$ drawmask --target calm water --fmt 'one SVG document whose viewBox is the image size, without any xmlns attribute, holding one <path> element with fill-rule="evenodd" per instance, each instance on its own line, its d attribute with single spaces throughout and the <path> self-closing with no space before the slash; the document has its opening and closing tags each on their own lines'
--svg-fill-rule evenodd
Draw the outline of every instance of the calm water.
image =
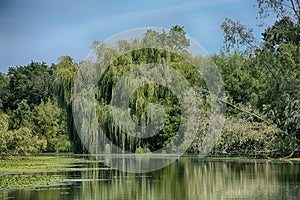
<svg viewBox="0 0 300 200">
<path fill-rule="evenodd" d="M 183 158 L 162 169 L 152 172 L 140 174 L 122 172 L 115 170 L 100 170 L 104 165 L 100 163 L 86 163 L 77 167 L 87 167 L 91 169 L 86 171 L 67 172 L 61 173 L 65 180 L 64 185 L 35 189 L 0 191 L 0 199 L 47 199 L 51 200 L 66 199 L 84 200 L 95 199 L 160 199 L 181 200 L 190 199 L 194 200 L 203 199 L 280 199 L 300 199 L 300 162 L 286 162 L 259 160 L 201 160 L 194 158 Z"/>
</svg>

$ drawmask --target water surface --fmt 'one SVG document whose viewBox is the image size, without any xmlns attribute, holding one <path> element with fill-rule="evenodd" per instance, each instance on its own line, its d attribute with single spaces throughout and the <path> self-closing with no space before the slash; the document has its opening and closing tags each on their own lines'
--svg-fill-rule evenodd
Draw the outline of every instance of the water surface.
<svg viewBox="0 0 300 200">
<path fill-rule="evenodd" d="M 129 173 L 107 168 L 103 163 L 87 163 L 77 164 L 78 169 L 83 168 L 89 168 L 83 171 L 64 172 L 56 173 L 62 176 L 64 181 L 55 186 L 40 188 L 8 190 L 0 191 L 0 199 L 39 199 L 60 200 L 73 199 L 77 200 L 112 199 L 162 199 L 179 200 L 190 199 L 194 200 L 203 199 L 278 199 L 300 199 L 300 162 L 260 160 L 241 159 L 201 159 L 191 157 L 187 158 L 181 158 L 165 168 L 156 171 L 144 173 Z"/>
</svg>

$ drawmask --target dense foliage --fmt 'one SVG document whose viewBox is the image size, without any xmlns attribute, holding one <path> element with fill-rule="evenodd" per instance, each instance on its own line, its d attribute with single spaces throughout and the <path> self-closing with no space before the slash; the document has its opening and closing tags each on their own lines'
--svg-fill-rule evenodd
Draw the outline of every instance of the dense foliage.
<svg viewBox="0 0 300 200">
<path fill-rule="evenodd" d="M 153 115 L 164 115 L 165 123 L 155 136 L 148 138 L 135 138 L 121 129 L 115 120 L 116 113 L 112 112 L 112 99 L 114 88 L 119 80 L 130 71 L 135 70 L 140 73 L 148 73 L 144 71 L 139 71 L 142 64 L 158 63 L 170 66 L 186 78 L 195 91 L 199 91 L 197 105 L 201 116 L 198 132 L 187 152 L 192 153 L 198 153 L 208 129 L 211 112 L 211 106 L 208 100 L 209 94 L 203 78 L 192 65 L 183 58 L 188 58 L 191 62 L 201 66 L 211 58 L 216 63 L 224 81 L 226 92 L 226 97 L 218 100 L 227 107 L 225 122 L 221 137 L 210 154 L 228 154 L 274 156 L 286 157 L 293 156 L 299 156 L 300 140 L 300 33 L 299 2 L 280 0 L 274 1 L 258 0 L 260 19 L 264 19 L 272 10 L 276 17 L 276 22 L 262 33 L 262 42 L 258 43 L 252 35 L 252 30 L 227 18 L 221 26 L 224 31 L 225 44 L 219 55 L 214 55 L 210 57 L 195 57 L 187 52 L 190 42 L 185 35 L 183 28 L 177 25 L 171 28 L 169 32 L 160 33 L 149 29 L 142 38 L 129 41 L 119 41 L 116 47 L 109 47 L 101 42 L 94 42 L 93 49 L 104 62 L 110 64 L 96 86 L 95 92 L 97 115 L 98 122 L 108 138 L 116 145 L 125 150 L 140 153 L 154 151 L 165 146 L 170 146 L 175 150 L 180 142 L 176 134 L 180 124 L 184 120 L 181 115 L 183 109 L 180 105 L 178 97 L 168 88 L 160 84 L 147 84 L 136 89 L 130 98 L 129 104 L 130 116 L 135 123 L 141 126 L 149 124 Z M 26 66 L 14 67 L 9 69 L 7 74 L 0 74 L 0 154 L 24 154 L 36 152 L 73 151 L 77 153 L 87 152 L 79 136 L 74 123 L 74 115 L 71 107 L 76 103 L 72 97 L 75 79 L 85 63 L 74 62 L 70 56 L 62 56 L 58 62 L 50 67 L 43 63 L 33 62 Z M 94 127 L 84 121 L 79 128 L 89 130 L 89 134 L 93 134 Z M 100 148 L 102 152 L 110 152 L 110 147 L 104 144 Z M 83 102 L 88 110 L 94 105 L 89 102 Z M 154 110 L 148 109 L 153 104 L 157 105 Z M 113 60 L 105 60 L 106 56 Z M 101 62 L 98 67 L 101 71 Z M 143 46 L 147 48 L 134 48 Z M 178 85 L 183 85 L 179 80 Z M 159 48 L 148 48 L 154 46 Z"/>
<path fill-rule="evenodd" d="M 1 137 L 0 144 L 1 153 L 10 154 L 24 154 L 42 152 L 69 151 L 71 148 L 71 144 L 66 133 L 66 124 L 64 111 L 59 107 L 53 93 L 54 89 L 54 67 L 49 67 L 43 63 L 32 62 L 30 65 L 13 68 L 10 68 L 7 75 L 1 74 L 1 111 L 0 116 L 1 120 Z"/>
</svg>

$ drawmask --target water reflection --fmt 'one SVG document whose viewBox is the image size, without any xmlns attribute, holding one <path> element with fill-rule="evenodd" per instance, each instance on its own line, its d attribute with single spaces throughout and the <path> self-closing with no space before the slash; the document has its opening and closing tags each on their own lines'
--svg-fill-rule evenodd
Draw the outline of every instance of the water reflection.
<svg viewBox="0 0 300 200">
<path fill-rule="evenodd" d="M 131 173 L 105 169 L 102 163 L 89 163 L 84 165 L 92 170 L 65 173 L 65 185 L 40 189 L 41 190 L 16 190 L 4 193 L 3 199 L 10 197 L 14 197 L 17 199 L 72 199 L 78 200 L 87 199 L 172 199 L 190 199 L 194 200 L 203 199 L 298 199 L 300 196 L 300 163 L 274 162 L 270 162 L 263 160 L 256 161 L 248 160 L 241 161 L 227 160 L 220 161 L 212 160 L 206 161 L 188 158 L 182 158 L 167 167 L 157 171 L 146 173 Z"/>
<path fill-rule="evenodd" d="M 149 172 L 156 171 L 164 167 L 169 165 L 178 159 L 179 159 L 179 155 L 173 154 L 163 155 L 163 156 L 155 154 L 134 154 L 130 155 L 107 155 L 98 157 L 98 160 L 103 160 L 106 166 L 110 166 L 115 169 L 122 171 L 133 173 L 144 173 Z"/>
</svg>

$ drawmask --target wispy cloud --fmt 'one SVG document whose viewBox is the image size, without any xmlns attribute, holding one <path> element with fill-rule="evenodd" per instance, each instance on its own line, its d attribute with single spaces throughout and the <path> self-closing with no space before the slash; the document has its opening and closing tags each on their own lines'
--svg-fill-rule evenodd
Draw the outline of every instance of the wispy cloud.
<svg viewBox="0 0 300 200">
<path fill-rule="evenodd" d="M 231 4 L 240 0 L 233 0 L 213 1 L 207 0 L 205 1 L 195 1 L 187 3 L 185 3 L 173 6 L 169 6 L 161 8 L 147 9 L 133 11 L 129 12 L 121 13 L 118 15 L 114 15 L 108 16 L 109 20 L 105 19 L 107 23 L 121 19 L 125 19 L 129 20 L 133 18 L 140 17 L 153 17 L 157 14 L 161 16 L 172 13 L 184 12 L 193 10 L 197 10 L 209 7 L 219 6 L 227 4 Z"/>
<path fill-rule="evenodd" d="M 115 14 L 107 15 L 102 17 L 91 19 L 87 21 L 83 21 L 81 24 L 65 25 L 58 26 L 55 28 L 56 32 L 60 30 L 68 30 L 71 32 L 75 32 L 83 34 L 90 34 L 94 32 L 99 32 L 99 30 L 105 30 L 110 29 L 113 31 L 117 28 L 119 32 L 121 23 L 133 24 L 137 20 L 141 22 L 147 21 L 147 19 L 152 21 L 158 18 L 162 21 L 169 15 L 179 13 L 185 13 L 189 11 L 198 10 L 204 9 L 204 8 L 220 6 L 227 4 L 231 4 L 236 2 L 240 0 L 210 1 L 193 1 L 188 3 L 184 3 L 177 5 L 172 5 L 160 8 L 160 7 L 152 9 L 139 9 L 137 6 L 136 10 L 128 12 L 122 12 L 119 14 Z"/>
<path fill-rule="evenodd" d="M 191 0 L 183 1 L 179 0 L 151 1 L 147 1 L 129 0 L 121 5 L 115 1 L 78 1 L 81 3 L 70 6 L 68 1 L 64 1 L 54 0 L 41 3 L 34 0 L 30 0 L 21 3 L 16 0 L 12 0 L 13 4 L 10 4 L 9 10 L 0 13 L 0 68 L 6 68 L 11 65 L 28 63 L 28 58 L 34 59 L 38 55 L 47 62 L 55 62 L 58 57 L 65 54 L 68 54 L 78 59 L 85 57 L 93 40 L 103 40 L 112 35 L 129 29 L 141 27 L 151 27 L 155 26 L 168 28 L 176 24 L 183 25 L 190 36 L 202 43 L 203 46 L 208 47 L 208 52 L 216 52 L 216 50 L 222 43 L 222 33 L 219 27 L 225 16 L 230 15 L 238 19 L 247 18 L 250 23 L 249 16 L 255 16 L 253 9 L 248 1 L 242 0 Z"/>
</svg>

